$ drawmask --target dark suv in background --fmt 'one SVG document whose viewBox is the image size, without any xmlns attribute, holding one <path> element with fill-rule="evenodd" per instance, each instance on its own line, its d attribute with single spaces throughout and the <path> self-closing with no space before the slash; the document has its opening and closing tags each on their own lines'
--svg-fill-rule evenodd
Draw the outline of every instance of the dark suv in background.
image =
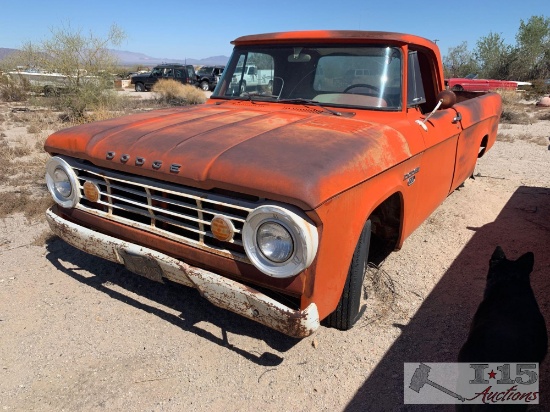
<svg viewBox="0 0 550 412">
<path fill-rule="evenodd" d="M 131 84 L 134 84 L 136 92 L 142 92 L 150 90 L 157 81 L 161 79 L 173 79 L 182 83 L 197 86 L 197 78 L 193 65 L 169 64 L 162 64 L 153 68 L 152 72 L 131 76 Z"/>
<path fill-rule="evenodd" d="M 198 85 L 202 90 L 206 91 L 213 90 L 222 74 L 225 66 L 204 66 L 197 70 L 197 77 Z"/>
</svg>

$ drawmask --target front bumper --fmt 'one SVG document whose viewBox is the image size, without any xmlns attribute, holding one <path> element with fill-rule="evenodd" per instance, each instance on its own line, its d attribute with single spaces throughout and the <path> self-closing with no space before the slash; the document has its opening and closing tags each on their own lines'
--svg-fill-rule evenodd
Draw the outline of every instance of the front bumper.
<svg viewBox="0 0 550 412">
<path fill-rule="evenodd" d="M 198 289 L 201 295 L 215 305 L 236 313 L 293 337 L 302 338 L 309 336 L 318 329 L 320 323 L 317 307 L 313 302 L 303 310 L 294 310 L 280 303 L 260 292 L 247 286 L 209 271 L 191 266 L 179 260 L 154 250 L 100 233 L 64 219 L 49 209 L 46 213 L 47 220 L 53 232 L 69 244 L 88 253 L 114 262 L 123 264 L 130 270 L 150 279 L 162 282 L 163 278 L 180 284 Z"/>
</svg>

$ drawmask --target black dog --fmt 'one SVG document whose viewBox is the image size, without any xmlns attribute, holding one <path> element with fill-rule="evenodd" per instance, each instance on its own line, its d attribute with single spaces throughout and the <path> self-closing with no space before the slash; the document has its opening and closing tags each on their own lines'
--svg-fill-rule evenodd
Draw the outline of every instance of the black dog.
<svg viewBox="0 0 550 412">
<path fill-rule="evenodd" d="M 535 298 L 530 282 L 530 276 L 534 263 L 534 255 L 530 252 L 526 253 L 515 261 L 507 260 L 501 247 L 497 246 L 490 260 L 486 286 L 484 297 L 474 316 L 468 339 L 459 351 L 458 362 L 542 362 L 547 352 L 548 342 L 546 325 Z"/>
<path fill-rule="evenodd" d="M 546 325 L 535 298 L 530 282 L 530 274 L 533 270 L 534 256 L 530 251 L 514 261 L 507 259 L 501 247 L 497 246 L 490 260 L 484 297 L 474 316 L 468 338 L 459 352 L 458 361 L 464 363 L 487 362 L 542 362 L 547 352 L 548 340 Z M 461 407 L 457 405 L 457 410 L 485 410 L 482 405 L 465 405 Z M 499 407 L 491 404 L 490 410 L 516 410 L 516 406 L 508 405 Z"/>
</svg>

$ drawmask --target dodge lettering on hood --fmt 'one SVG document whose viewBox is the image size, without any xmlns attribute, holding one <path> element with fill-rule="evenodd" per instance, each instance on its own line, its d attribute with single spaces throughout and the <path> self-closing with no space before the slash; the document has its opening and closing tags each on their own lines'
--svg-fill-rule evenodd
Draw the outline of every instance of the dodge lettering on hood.
<svg viewBox="0 0 550 412">
<path fill-rule="evenodd" d="M 444 199 L 472 175 L 477 161 L 495 142 L 502 100 L 497 94 L 445 91 L 440 53 L 434 42 L 412 35 L 384 32 L 342 31 L 302 31 L 244 36 L 233 41 L 234 51 L 210 99 L 205 104 L 164 109 L 78 126 L 51 134 L 44 147 L 51 156 L 46 167 L 46 182 L 56 204 L 46 212 L 52 231 L 69 244 L 89 253 L 125 265 L 130 271 L 159 282 L 171 281 L 195 288 L 212 303 L 294 337 L 302 338 L 316 331 L 321 324 L 343 330 L 351 329 L 361 315 L 361 294 L 367 262 L 380 263 L 389 253 L 400 248 L 404 240 L 431 214 Z M 263 82 L 247 82 L 246 68 L 254 65 L 263 75 Z"/>
</svg>

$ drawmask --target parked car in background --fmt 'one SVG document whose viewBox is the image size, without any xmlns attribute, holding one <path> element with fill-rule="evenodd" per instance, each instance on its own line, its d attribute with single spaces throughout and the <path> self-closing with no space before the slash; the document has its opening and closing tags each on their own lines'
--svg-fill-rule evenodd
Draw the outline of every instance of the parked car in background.
<svg viewBox="0 0 550 412">
<path fill-rule="evenodd" d="M 170 64 L 162 64 L 162 65 L 155 66 L 151 72 L 142 74 L 138 74 L 131 77 L 131 84 L 135 85 L 136 92 L 142 92 L 149 91 L 158 80 L 163 79 L 173 79 L 182 83 L 196 86 L 197 84 L 196 76 L 192 65 Z"/>
<path fill-rule="evenodd" d="M 224 71 L 225 66 L 204 66 L 198 69 L 197 73 L 197 77 L 198 85 L 202 90 L 206 91 L 213 90 L 217 84 L 219 79 Z"/>
<path fill-rule="evenodd" d="M 487 91 L 499 89 L 507 89 L 516 90 L 518 86 L 518 82 L 510 81 L 487 79 L 479 79 L 476 74 L 471 74 L 461 78 L 453 78 L 445 79 L 445 86 L 454 91 Z"/>
</svg>

